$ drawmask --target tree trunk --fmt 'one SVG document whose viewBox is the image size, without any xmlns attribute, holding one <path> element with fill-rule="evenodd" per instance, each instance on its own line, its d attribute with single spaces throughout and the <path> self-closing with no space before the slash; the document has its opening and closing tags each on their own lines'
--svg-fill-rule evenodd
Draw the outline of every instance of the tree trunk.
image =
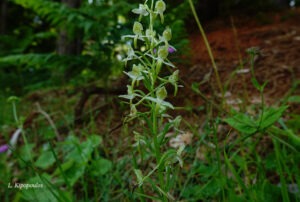
<svg viewBox="0 0 300 202">
<path fill-rule="evenodd" d="M 0 10 L 1 8 L 0 12 L 1 10 L 0 15 L 0 34 L 4 34 L 6 33 L 6 29 L 7 15 L 7 2 L 6 0 L 2 0 L 0 4 Z"/>
<path fill-rule="evenodd" d="M 61 29 L 60 32 L 57 42 L 57 53 L 60 55 L 79 55 L 81 52 L 81 41 L 79 36 L 78 36 L 73 39 L 71 39 L 68 37 L 67 30 L 63 29 Z M 79 8 L 81 3 L 81 0 L 62 0 L 62 2 L 72 8 Z"/>
</svg>

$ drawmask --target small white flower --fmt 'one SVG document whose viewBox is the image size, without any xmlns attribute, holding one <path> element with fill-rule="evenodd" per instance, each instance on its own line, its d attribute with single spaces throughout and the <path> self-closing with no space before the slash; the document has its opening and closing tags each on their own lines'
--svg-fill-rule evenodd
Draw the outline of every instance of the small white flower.
<svg viewBox="0 0 300 202">
<path fill-rule="evenodd" d="M 132 12 L 139 15 L 146 16 L 149 14 L 147 10 L 148 10 L 148 6 L 147 5 L 139 4 L 139 8 L 135 9 L 132 10 Z"/>
</svg>

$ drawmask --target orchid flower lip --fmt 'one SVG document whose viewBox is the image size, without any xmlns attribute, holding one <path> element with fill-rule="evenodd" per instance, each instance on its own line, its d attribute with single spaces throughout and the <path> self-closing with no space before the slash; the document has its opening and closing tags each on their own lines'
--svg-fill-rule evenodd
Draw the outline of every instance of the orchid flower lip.
<svg viewBox="0 0 300 202">
<path fill-rule="evenodd" d="M 176 50 L 175 48 L 170 46 L 169 48 L 168 46 L 168 51 L 169 53 L 173 53 L 177 51 Z"/>
<path fill-rule="evenodd" d="M 174 47 L 170 46 L 168 48 L 168 52 L 171 53 L 177 52 L 176 51 L 176 49 Z M 156 47 L 153 51 L 154 51 L 155 54 L 157 51 Z"/>
</svg>

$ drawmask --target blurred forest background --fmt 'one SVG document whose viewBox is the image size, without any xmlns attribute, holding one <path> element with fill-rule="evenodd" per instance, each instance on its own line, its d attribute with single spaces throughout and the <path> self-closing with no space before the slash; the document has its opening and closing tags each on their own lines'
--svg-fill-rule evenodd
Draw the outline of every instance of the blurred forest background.
<svg viewBox="0 0 300 202">
<path fill-rule="evenodd" d="M 1 95 L 16 95 L 20 96 L 37 89 L 70 85 L 75 86 L 86 85 L 94 81 L 106 81 L 110 76 L 117 75 L 122 71 L 123 65 L 121 60 L 124 55 L 124 42 L 120 37 L 131 32 L 132 15 L 130 11 L 141 1 L 135 0 L 64 0 L 60 1 L 38 0 L 1 0 L 0 31 L 0 77 Z M 195 2 L 201 20 L 207 21 L 214 18 L 228 16 L 234 13 L 249 15 L 256 17 L 267 11 L 287 8 L 298 3 L 294 1 L 282 0 L 199 0 Z M 174 45 L 181 51 L 187 44 L 187 31 L 194 31 L 187 27 L 196 27 L 192 16 L 186 1 L 173 0 L 168 2 L 168 12 L 166 24 L 170 25 L 174 33 Z"/>
<path fill-rule="evenodd" d="M 6 98 L 11 95 L 22 96 L 37 90 L 63 87 L 65 89 L 69 87 L 78 92 L 88 86 L 99 86 L 107 89 L 110 81 L 118 78 L 122 73 L 124 66 L 122 60 L 126 53 L 125 46 L 126 42 L 120 36 L 131 33 L 132 20 L 135 18 L 131 11 L 141 1 L 135 0 L 43 0 L 1 0 L 0 31 L 0 104 L 2 108 L 0 115 L 0 125 L 11 118 L 6 116 Z M 300 0 L 194 0 L 200 20 L 205 23 L 215 19 L 228 19 L 232 15 L 256 19 L 262 23 L 271 22 L 267 13 L 274 12 L 297 6 Z M 166 17 L 166 24 L 170 26 L 174 33 L 172 42 L 178 50 L 174 59 L 179 64 L 191 63 L 190 56 L 191 47 L 188 45 L 195 43 L 189 40 L 189 36 L 193 33 L 197 33 L 197 26 L 191 12 L 187 1 L 171 0 L 166 2 L 168 6 L 168 13 Z M 230 24 L 229 21 L 224 20 L 223 24 Z"/>
<path fill-rule="evenodd" d="M 135 0 L 53 0 L 1 0 L 0 31 L 0 103 L 4 110 L 7 96 L 13 95 L 22 96 L 35 90 L 61 87 L 77 87 L 91 85 L 96 81 L 101 87 L 108 82 L 110 78 L 120 76 L 124 67 L 122 60 L 125 54 L 124 44 L 126 43 L 120 36 L 130 33 L 134 16 L 130 11 L 141 1 Z M 226 19 L 233 14 L 258 18 L 263 22 L 268 18 L 263 16 L 266 12 L 284 9 L 296 6 L 300 1 L 278 0 L 194 0 L 200 19 L 205 22 L 219 17 Z M 168 2 L 168 14 L 166 18 L 166 24 L 170 25 L 174 33 L 173 44 L 179 51 L 177 55 L 188 53 L 189 45 L 188 35 L 197 29 L 187 1 L 173 0 Z M 3 109 L 0 115 L 0 124 L 2 124 L 6 113 Z M 180 62 L 187 63 L 188 59 Z"/>
</svg>

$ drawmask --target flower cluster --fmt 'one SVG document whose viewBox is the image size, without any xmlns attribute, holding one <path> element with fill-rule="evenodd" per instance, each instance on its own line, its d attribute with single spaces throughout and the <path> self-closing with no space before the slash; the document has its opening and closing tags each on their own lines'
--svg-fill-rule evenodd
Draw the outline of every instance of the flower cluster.
<svg viewBox="0 0 300 202">
<path fill-rule="evenodd" d="M 144 4 L 140 4 L 138 8 L 132 10 L 133 13 L 139 15 L 139 21 L 134 22 L 133 27 L 133 31 L 134 35 L 125 35 L 124 38 L 133 40 L 133 48 L 130 42 L 127 49 L 127 56 L 124 60 L 127 64 L 130 60 L 130 65 L 132 65 L 131 71 L 124 72 L 131 80 L 131 85 L 127 85 L 127 95 L 120 96 L 129 100 L 131 111 L 131 116 L 137 116 L 137 107 L 144 104 L 152 106 L 154 102 L 156 111 L 159 114 L 163 113 L 167 108 L 173 109 L 173 105 L 165 100 L 167 96 L 166 84 L 169 83 L 173 85 L 175 89 L 175 94 L 177 93 L 178 85 L 177 86 L 179 70 L 175 70 L 171 75 L 161 78 L 160 73 L 163 66 L 176 67 L 167 59 L 168 55 L 175 52 L 177 50 L 168 43 L 172 38 L 172 32 L 170 28 L 166 27 L 162 34 L 158 34 L 154 28 L 154 21 L 159 17 L 162 24 L 164 21 L 164 12 L 166 9 L 166 5 L 163 0 L 159 0 L 154 3 L 152 0 L 151 6 L 147 4 L 147 0 Z M 148 91 L 148 93 L 146 93 L 135 88 L 140 85 L 141 81 Z M 149 18 L 149 23 L 147 27 L 143 26 L 142 21 L 143 17 Z M 142 47 L 144 47 L 144 51 L 139 51 L 138 44 Z"/>
</svg>

